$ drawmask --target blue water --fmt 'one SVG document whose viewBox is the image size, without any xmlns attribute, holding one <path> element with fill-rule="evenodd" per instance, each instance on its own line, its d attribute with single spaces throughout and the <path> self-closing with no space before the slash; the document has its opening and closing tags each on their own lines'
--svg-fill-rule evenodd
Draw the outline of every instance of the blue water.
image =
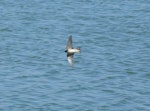
<svg viewBox="0 0 150 111">
<path fill-rule="evenodd" d="M 150 4 L 150 0 L 140 0 L 136 1 L 126 0 L 125 1 L 119 0 L 67 0 L 29 0 L 1 0 L 0 3 L 0 111 L 150 111 Z M 68 64 L 65 52 L 66 45 L 69 35 L 73 35 L 73 46 L 76 47 L 81 46 L 81 53 L 74 55 L 74 66 L 72 69 Z"/>
</svg>

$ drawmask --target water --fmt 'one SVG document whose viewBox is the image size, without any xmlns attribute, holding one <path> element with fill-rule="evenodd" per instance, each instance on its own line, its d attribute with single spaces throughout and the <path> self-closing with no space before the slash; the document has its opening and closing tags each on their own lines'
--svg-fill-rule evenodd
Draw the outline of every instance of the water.
<svg viewBox="0 0 150 111">
<path fill-rule="evenodd" d="M 140 1 L 124 1 L 118 0 L 114 1 L 108 0 L 79 0 L 74 1 L 52 0 L 34 0 L 30 1 L 10 0 L 1 0 L 0 3 L 0 60 L 0 110 L 3 111 L 146 111 L 150 110 L 150 95 L 150 42 L 150 2 L 142 0 Z M 71 68 L 68 63 L 64 52 L 69 35 L 73 35 L 73 43 L 74 47 L 81 46 L 81 53 L 74 56 L 74 63 L 75 67 Z"/>
</svg>

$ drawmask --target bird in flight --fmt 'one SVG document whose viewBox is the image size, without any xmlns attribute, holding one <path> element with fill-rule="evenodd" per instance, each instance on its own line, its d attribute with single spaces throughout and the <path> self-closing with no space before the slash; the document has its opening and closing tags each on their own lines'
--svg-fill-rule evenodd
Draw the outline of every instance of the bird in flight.
<svg viewBox="0 0 150 111">
<path fill-rule="evenodd" d="M 67 53 L 67 58 L 70 65 L 71 66 L 73 67 L 73 57 L 74 53 L 79 53 L 80 52 L 80 48 L 78 48 L 74 49 L 72 46 L 72 36 L 69 36 L 69 37 L 66 48 L 65 52 Z"/>
</svg>

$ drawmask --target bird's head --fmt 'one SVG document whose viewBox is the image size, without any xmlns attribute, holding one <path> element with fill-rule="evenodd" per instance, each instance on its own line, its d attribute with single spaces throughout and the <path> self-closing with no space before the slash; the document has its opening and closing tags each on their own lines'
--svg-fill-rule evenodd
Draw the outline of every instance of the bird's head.
<svg viewBox="0 0 150 111">
<path fill-rule="evenodd" d="M 67 53 L 67 50 L 64 51 Z"/>
</svg>

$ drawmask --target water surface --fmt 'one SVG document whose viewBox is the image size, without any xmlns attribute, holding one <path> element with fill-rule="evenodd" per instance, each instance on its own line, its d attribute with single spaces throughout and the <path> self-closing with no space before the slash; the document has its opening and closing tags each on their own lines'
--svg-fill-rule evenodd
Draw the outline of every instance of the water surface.
<svg viewBox="0 0 150 111">
<path fill-rule="evenodd" d="M 150 110 L 149 104 L 150 98 L 150 81 L 149 83 L 150 75 L 150 20 L 150 10 L 149 1 L 124 1 L 118 0 L 114 1 L 108 0 L 107 1 L 101 0 L 97 1 L 91 0 L 72 1 L 40 0 L 27 1 L 9 0 L 2 0 L 0 3 L 0 41 L 0 106 L 0 110 L 5 111 L 75 111 L 146 111 Z M 70 67 L 67 61 L 66 55 L 64 52 L 69 35 L 73 35 L 73 46 L 76 47 L 81 46 L 81 53 L 74 56 L 74 68 Z"/>
</svg>

